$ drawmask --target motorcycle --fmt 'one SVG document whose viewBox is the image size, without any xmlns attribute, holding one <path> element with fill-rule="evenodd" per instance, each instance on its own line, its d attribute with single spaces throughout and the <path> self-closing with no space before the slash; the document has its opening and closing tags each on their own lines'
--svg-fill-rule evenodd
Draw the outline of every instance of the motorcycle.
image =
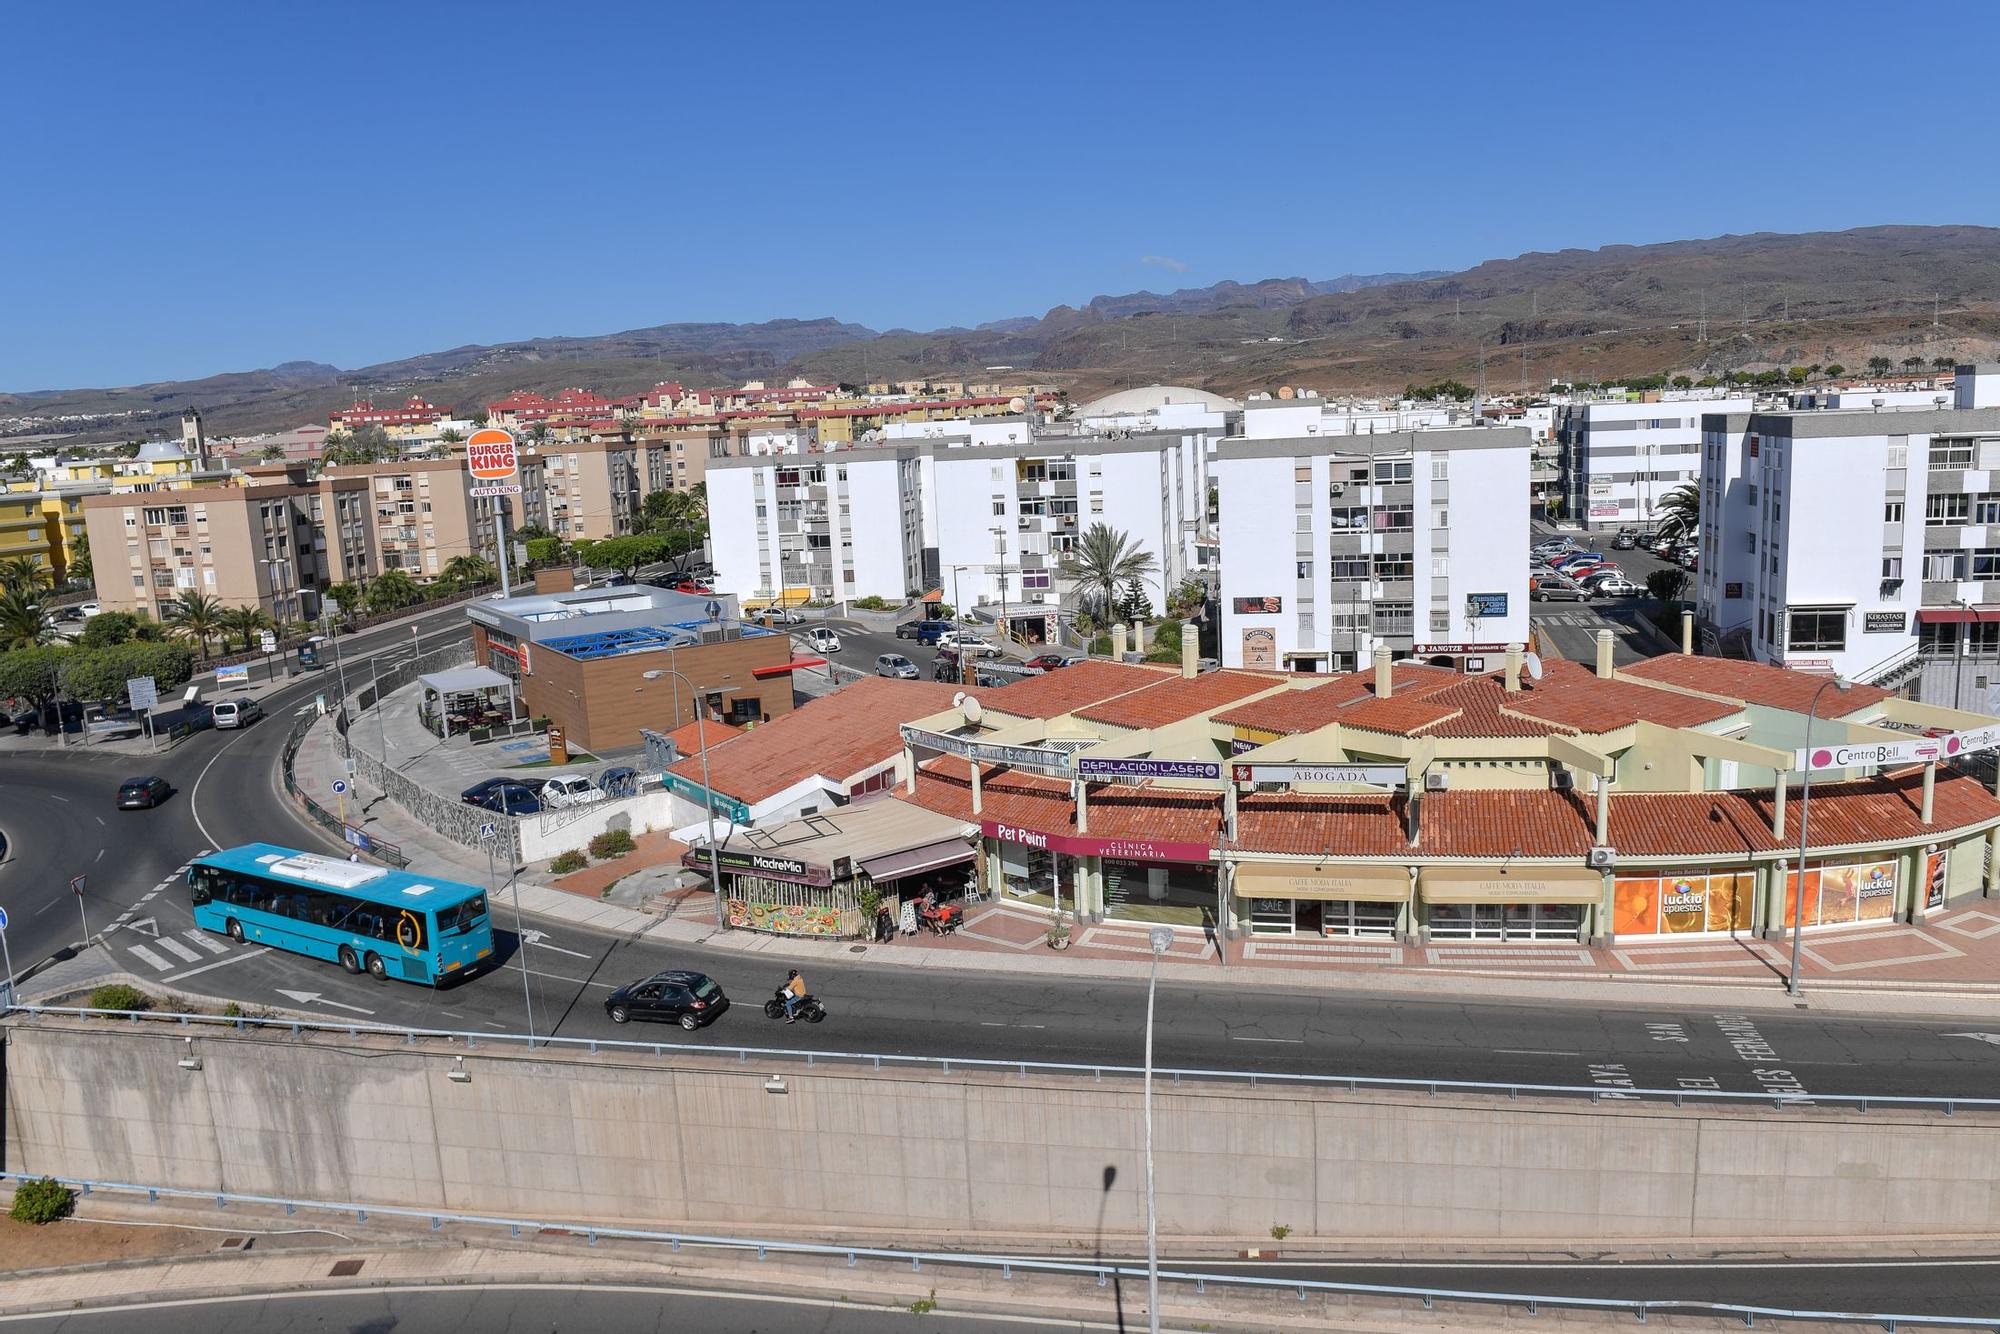
<svg viewBox="0 0 2000 1334">
<path fill-rule="evenodd" d="M 808 994 L 796 1004 L 796 1017 L 810 1023 L 818 1024 L 826 1017 L 827 1011 L 822 1002 L 815 996 Z M 784 1001 L 785 989 L 781 987 L 764 1005 L 763 1010 L 767 1019 L 782 1020 L 786 1013 Z"/>
</svg>

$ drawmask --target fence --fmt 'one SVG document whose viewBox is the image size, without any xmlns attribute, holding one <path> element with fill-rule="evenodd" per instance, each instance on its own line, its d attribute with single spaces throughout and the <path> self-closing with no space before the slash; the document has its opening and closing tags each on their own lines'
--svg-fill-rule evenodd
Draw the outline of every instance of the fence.
<svg viewBox="0 0 2000 1334">
<path fill-rule="evenodd" d="M 868 1066 L 873 1069 L 1000 1072 L 1137 1080 L 1145 1074 L 1141 1066 L 728 1046 L 691 1043 L 419 1029 L 369 1023 L 19 1005 L 0 1011 L 36 1017 L 91 1018 L 176 1025 L 181 1028 L 277 1029 L 295 1036 L 312 1033 L 394 1037 L 409 1046 L 421 1039 L 461 1043 L 470 1051 L 482 1043 L 601 1052 L 734 1058 L 739 1064 L 753 1060 L 797 1060 L 810 1067 L 824 1063 Z M 1319 1088 L 1350 1092 L 1372 1091 L 1503 1097 L 1512 1102 L 1527 1097 L 1586 1099 L 1594 1105 L 1609 1101 L 1664 1101 L 1681 1108 L 1693 1103 L 1722 1106 L 1845 1107 L 1865 1113 L 1879 1109 L 1955 1114 L 1965 1111 L 2000 1115 L 2000 1098 L 1872 1093 L 1798 1093 L 1643 1087 L 1608 1089 L 1600 1086 L 1155 1067 L 1153 1077 L 1175 1086 L 1200 1083 L 1239 1084 L 1271 1088 Z"/>
<path fill-rule="evenodd" d="M 51 1178 L 87 1197 L 98 1192 L 144 1195 L 151 1204 L 166 1198 L 212 1201 L 219 1210 L 233 1204 L 282 1209 L 289 1218 L 300 1210 L 352 1218 L 364 1225 L 372 1216 L 428 1222 L 434 1234 L 446 1227 L 508 1229 L 511 1240 L 528 1233 L 583 1239 L 592 1248 L 602 1239 L 665 1244 L 676 1254 L 686 1247 L 752 1252 L 760 1262 L 774 1256 L 837 1259 L 854 1269 L 864 1260 L 908 1266 L 916 1274 L 927 1266 L 997 1271 L 1005 1282 L 1019 1274 L 1094 1279 L 1100 1289 L 1116 1281 L 1147 1280 L 1150 1271 L 1136 1264 L 956 1252 L 907 1250 L 598 1225 L 580 1222 L 451 1213 L 435 1210 L 184 1189 L 71 1178 Z M 1374 1297 L 1421 1304 L 1423 1311 L 1434 1311 L 1438 1302 L 1517 1309 L 1537 1317 L 1543 1308 L 1624 1313 L 1643 1323 L 1651 1312 L 1727 1316 L 1753 1328 L 1758 1317 L 1868 1325 L 1894 1334 L 1900 1325 L 1996 1330 L 1999 1317 L 1826 1311 L 1680 1299 L 1650 1300 L 1576 1295 L 1516 1293 L 1298 1279 L 1162 1268 L 1157 1280 L 1205 1296 L 1211 1286 L 1223 1292 L 1294 1295 L 1300 1304 L 1312 1298 Z M 20 1183 L 42 1178 L 33 1173 L 0 1171 L 0 1179 Z"/>
<path fill-rule="evenodd" d="M 339 840 L 376 859 L 398 868 L 406 867 L 409 863 L 398 845 L 346 824 L 333 813 L 320 806 L 297 785 L 294 772 L 294 759 L 306 733 L 315 720 L 311 718 L 302 718 L 294 724 L 286 740 L 281 768 L 285 793 L 299 803 L 309 817 Z"/>
</svg>

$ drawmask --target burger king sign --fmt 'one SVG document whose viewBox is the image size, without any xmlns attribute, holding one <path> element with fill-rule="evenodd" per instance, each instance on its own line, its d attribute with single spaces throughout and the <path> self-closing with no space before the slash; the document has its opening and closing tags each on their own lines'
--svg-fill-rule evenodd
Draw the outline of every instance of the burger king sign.
<svg viewBox="0 0 2000 1334">
<path fill-rule="evenodd" d="M 481 428 L 473 433 L 466 442 L 467 467 L 473 482 L 470 492 L 473 496 L 496 496 L 521 494 L 522 487 L 518 479 L 519 464 L 515 439 L 509 431 L 497 428 Z"/>
</svg>

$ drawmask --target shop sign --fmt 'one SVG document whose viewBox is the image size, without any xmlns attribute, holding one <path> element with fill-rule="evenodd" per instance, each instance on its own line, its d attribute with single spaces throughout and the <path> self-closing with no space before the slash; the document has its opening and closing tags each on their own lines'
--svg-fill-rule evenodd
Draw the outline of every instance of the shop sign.
<svg viewBox="0 0 2000 1334">
<path fill-rule="evenodd" d="M 1099 856 L 1122 860 L 1197 863 L 1212 861 L 1211 849 L 1205 844 L 1141 839 L 1111 839 L 1042 832 L 995 821 L 982 821 L 981 828 L 984 837 L 1035 849 L 1077 856 Z"/>
<path fill-rule="evenodd" d="M 1076 770 L 1079 776 L 1087 780 L 1130 779 L 1190 779 L 1220 781 L 1221 765 L 1215 762 L 1120 758 L 1080 759 L 1076 759 Z"/>
<path fill-rule="evenodd" d="M 1241 633 L 1241 661 L 1245 670 L 1276 670 L 1278 663 L 1275 634 L 1270 628 L 1264 627 L 1244 628 Z"/>
<path fill-rule="evenodd" d="M 712 793 L 699 783 L 669 771 L 662 774 L 663 784 L 667 789 L 697 805 L 712 804 L 716 813 L 738 824 L 748 824 L 750 811 L 746 804 L 719 793 Z"/>
<path fill-rule="evenodd" d="M 1754 875 L 1748 872 L 1728 871 L 1680 876 L 1620 875 L 1614 885 L 1613 927 L 1617 935 L 1688 934 L 1750 929 L 1754 897 Z"/>
<path fill-rule="evenodd" d="M 1410 881 L 1405 868 L 1352 868 L 1346 871 L 1328 870 L 1320 867 L 1243 861 L 1236 863 L 1235 891 L 1241 896 L 1263 900 L 1275 898 L 1329 901 L 1405 902 L 1410 896 Z"/>
<path fill-rule="evenodd" d="M 1434 643 L 1413 645 L 1412 652 L 1416 654 L 1457 655 L 1504 652 L 1507 646 L 1503 643 L 1470 642 L 1472 643 Z"/>
<path fill-rule="evenodd" d="M 1726 600 L 1740 600 L 1743 596 L 1743 584 L 1739 582 L 1725 582 L 1724 587 L 1724 594 Z"/>
<path fill-rule="evenodd" d="M 1940 739 L 1945 756 L 1954 756 L 1992 749 L 2000 745 L 2000 725 L 1991 725 L 1949 734 Z"/>
<path fill-rule="evenodd" d="M 1256 614 L 1280 614 L 1282 610 L 1282 598 L 1278 596 L 1250 596 L 1233 598 L 1233 610 L 1235 614 L 1243 615 Z"/>
<path fill-rule="evenodd" d="M 1794 769 L 1803 771 L 1809 766 L 1814 770 L 1935 762 L 1945 754 L 1959 752 L 1946 750 L 1945 746 L 1952 738 L 1926 738 L 1903 741 L 1858 743 L 1813 747 L 1810 752 L 1801 747 L 1794 752 Z"/>
<path fill-rule="evenodd" d="M 1907 633 L 1907 617 L 1904 611 L 1877 611 L 1864 613 L 1863 633 L 1874 634 L 1882 633 L 1899 634 Z"/>
<path fill-rule="evenodd" d="M 477 430 L 466 440 L 467 469 L 474 484 L 469 489 L 469 494 L 476 496 L 509 496 L 521 494 L 517 447 L 512 433 L 503 429 L 490 427 Z"/>
<path fill-rule="evenodd" d="M 745 851 L 719 850 L 715 855 L 721 867 L 775 878 L 792 880 L 819 885 L 831 885 L 832 877 L 829 868 L 810 865 L 803 860 Z M 703 849 L 692 849 L 688 855 L 699 865 L 707 865 L 708 855 Z"/>
<path fill-rule="evenodd" d="M 1928 852 L 1926 864 L 1927 875 L 1925 904 L 1927 908 L 1939 908 L 1944 906 L 1947 886 L 1949 849 L 1936 849 Z"/>
<path fill-rule="evenodd" d="M 1470 618 L 1503 618 L 1508 616 L 1509 594 L 1503 593 L 1472 593 L 1467 595 L 1466 615 Z"/>
<path fill-rule="evenodd" d="M 1238 764 L 1232 765 L 1232 780 L 1237 783 L 1322 784 L 1357 784 L 1384 787 L 1403 787 L 1407 780 L 1406 766 L 1394 764 Z"/>
<path fill-rule="evenodd" d="M 905 724 L 899 728 L 902 742 L 914 749 L 924 749 L 957 756 L 977 762 L 1065 775 L 1070 772 L 1068 753 L 1032 747 L 982 743 Z"/>
<path fill-rule="evenodd" d="M 1588 517 L 1593 519 L 1602 518 L 1614 518 L 1619 515 L 1620 507 L 1616 502 L 1593 502 L 1588 507 Z"/>
</svg>

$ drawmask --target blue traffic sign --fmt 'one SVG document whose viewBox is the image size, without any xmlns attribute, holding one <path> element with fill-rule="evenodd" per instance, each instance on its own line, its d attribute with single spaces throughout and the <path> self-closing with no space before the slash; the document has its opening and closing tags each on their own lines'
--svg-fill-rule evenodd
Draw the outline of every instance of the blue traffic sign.
<svg viewBox="0 0 2000 1334">
<path fill-rule="evenodd" d="M 340 795 L 345 794 L 348 790 L 348 783 L 343 779 L 335 779 L 332 784 L 332 790 L 335 795 Z"/>
<path fill-rule="evenodd" d="M 0 931 L 4 931 L 8 925 L 8 917 L 4 908 L 0 908 Z"/>
</svg>

